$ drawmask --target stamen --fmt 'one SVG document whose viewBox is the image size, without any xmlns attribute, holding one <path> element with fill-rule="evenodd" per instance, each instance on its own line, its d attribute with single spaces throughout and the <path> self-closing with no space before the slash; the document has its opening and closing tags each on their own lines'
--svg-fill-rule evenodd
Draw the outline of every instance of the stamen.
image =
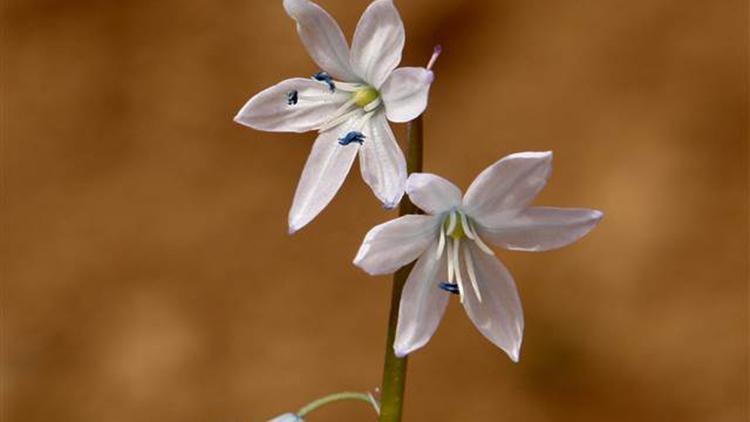
<svg viewBox="0 0 750 422">
<path fill-rule="evenodd" d="M 320 71 L 312 75 L 312 78 L 316 80 L 321 81 L 331 80 L 332 78 L 330 74 L 328 72 L 324 71 Z"/>
<path fill-rule="evenodd" d="M 360 120 L 357 125 L 360 131 L 364 130 L 364 128 L 369 121 L 374 115 L 374 113 L 373 112 L 369 112 L 364 114 L 364 115 Z"/>
<path fill-rule="evenodd" d="M 469 239 L 474 240 L 475 237 L 471 230 L 468 230 L 468 221 L 466 216 L 463 212 L 459 212 L 459 213 L 461 220 L 462 227 L 465 228 L 464 232 Z"/>
<path fill-rule="evenodd" d="M 482 299 L 478 284 L 474 266 L 472 257 L 468 248 L 464 248 L 464 257 L 467 268 L 467 270 L 474 292 L 475 292 L 479 302 L 481 303 Z"/>
<path fill-rule="evenodd" d="M 441 226 L 440 231 L 439 240 L 436 257 L 438 259 L 440 258 L 443 252 L 445 245 L 445 233 Z"/>
<path fill-rule="evenodd" d="M 433 53 L 426 67 L 429 70 L 431 70 L 439 56 L 441 55 L 442 51 L 442 46 L 437 44 L 434 48 Z"/>
<path fill-rule="evenodd" d="M 342 91 L 349 92 L 355 92 L 359 90 L 364 87 L 364 85 L 359 83 L 350 83 L 337 81 L 336 84 L 336 88 Z"/>
<path fill-rule="evenodd" d="M 360 110 L 353 110 L 346 113 L 336 118 L 330 120 L 323 125 L 319 130 L 319 132 L 323 132 L 335 127 L 347 120 L 360 113 Z"/>
<path fill-rule="evenodd" d="M 470 231 L 474 237 L 473 239 L 479 248 L 485 253 L 489 255 L 494 256 L 495 254 L 493 250 L 489 246 L 485 244 L 481 238 L 477 233 L 473 226 L 470 222 L 467 227 L 467 231 Z"/>
<path fill-rule="evenodd" d="M 455 212 L 451 211 L 449 218 L 449 223 L 447 228 L 446 229 L 446 234 L 450 235 L 451 234 L 452 234 L 456 226 L 457 221 L 456 219 Z"/>
<path fill-rule="evenodd" d="M 364 112 L 369 112 L 375 110 L 382 102 L 381 98 L 377 97 L 376 99 L 367 104 L 364 108 Z"/>
<path fill-rule="evenodd" d="M 453 254 L 452 250 L 453 250 L 451 239 L 447 239 L 447 266 L 448 274 L 447 279 L 449 283 L 452 283 L 454 279 L 453 276 L 454 270 Z"/>
<path fill-rule="evenodd" d="M 328 85 L 330 90 L 334 91 L 336 87 L 332 78 L 331 75 L 324 71 L 320 71 L 322 72 L 315 73 L 312 77 L 314 79 L 318 81 L 324 82 Z"/>
<path fill-rule="evenodd" d="M 299 99 L 297 90 L 292 90 L 287 93 L 287 104 L 290 106 L 295 105 L 297 104 Z"/>
<path fill-rule="evenodd" d="M 454 210 L 450 212 L 449 218 L 443 218 L 443 228 L 446 235 L 451 237 L 454 239 L 458 239 L 464 236 L 465 234 L 461 220 L 458 219 L 457 214 L 461 216 L 462 212 Z"/>
<path fill-rule="evenodd" d="M 442 283 L 439 283 L 438 287 L 443 290 L 453 294 L 459 294 L 459 289 L 458 284 L 441 282 Z"/>
<path fill-rule="evenodd" d="M 354 105 L 354 100 L 350 99 L 343 104 L 335 111 L 332 114 L 332 116 L 339 116 Z"/>
<path fill-rule="evenodd" d="M 359 143 L 360 145 L 364 143 L 365 136 L 363 133 L 356 131 L 349 131 L 343 138 L 339 138 L 339 144 L 343 146 L 348 145 L 353 142 Z"/>
<path fill-rule="evenodd" d="M 334 116 L 326 122 L 319 128 L 319 132 L 323 132 L 327 130 L 340 124 L 359 112 L 359 110 L 357 109 L 347 112 L 346 111 L 354 106 L 354 101 L 351 99 L 349 99 L 334 112 L 330 115 Z"/>
<path fill-rule="evenodd" d="M 453 252 L 454 267 L 454 271 L 459 289 L 460 297 L 460 302 L 462 303 L 464 302 L 465 292 L 460 266 L 459 254 L 460 244 L 460 238 L 454 239 Z"/>
<path fill-rule="evenodd" d="M 336 98 L 337 97 L 332 94 L 332 93 L 330 94 L 320 95 L 300 96 L 299 99 L 300 101 L 313 102 L 330 102 L 331 100 Z"/>
</svg>

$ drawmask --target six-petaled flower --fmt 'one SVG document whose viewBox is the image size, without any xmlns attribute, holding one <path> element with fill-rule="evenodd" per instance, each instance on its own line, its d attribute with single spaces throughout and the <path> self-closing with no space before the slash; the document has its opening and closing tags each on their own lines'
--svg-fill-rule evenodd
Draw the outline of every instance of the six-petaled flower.
<svg viewBox="0 0 750 422">
<path fill-rule="evenodd" d="M 318 215 L 332 199 L 341 186 L 358 154 L 362 177 L 386 208 L 394 208 L 402 198 L 407 174 L 405 160 L 388 122 L 407 122 L 419 116 L 425 109 L 433 74 L 429 68 L 411 67 L 396 68 L 400 62 L 405 39 L 404 25 L 391 0 L 375 0 L 368 7 L 358 23 L 350 49 L 340 27 L 328 13 L 316 4 L 307 0 L 283 0 L 285 11 L 296 21 L 299 35 L 309 54 L 322 70 L 311 77 L 288 79 L 257 94 L 244 105 L 235 118 L 238 123 L 260 130 L 284 132 L 303 132 L 317 130 L 319 134 L 302 173 L 293 201 L 288 220 L 290 233 L 297 231 Z"/>
<path fill-rule="evenodd" d="M 518 361 L 524 326 L 522 307 L 513 278 L 484 241 L 510 250 L 543 251 L 565 246 L 587 234 L 601 219 L 602 213 L 598 210 L 528 206 L 545 185 L 551 170 L 552 153 L 525 152 L 509 155 L 490 166 L 477 177 L 462 198 L 461 191 L 447 180 L 431 174 L 417 173 L 408 176 L 406 191 L 412 202 L 428 215 L 407 215 L 374 227 L 366 236 L 353 263 L 372 275 L 390 273 L 411 262 L 417 260 L 406 281 L 401 299 L 394 350 L 397 356 L 403 356 L 425 345 L 433 335 L 443 315 L 451 293 L 458 294 L 469 317 L 483 335 L 506 352 L 513 361 Z"/>
</svg>

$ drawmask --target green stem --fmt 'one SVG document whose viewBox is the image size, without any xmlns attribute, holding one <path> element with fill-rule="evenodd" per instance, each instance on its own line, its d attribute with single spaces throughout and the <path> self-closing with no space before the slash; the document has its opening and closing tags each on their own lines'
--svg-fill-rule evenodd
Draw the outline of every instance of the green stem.
<svg viewBox="0 0 750 422">
<path fill-rule="evenodd" d="M 407 365 L 407 357 L 399 358 L 395 356 L 393 347 L 398 319 L 398 313 L 403 287 L 412 268 L 413 264 L 402 268 L 394 274 L 387 334 L 380 414 L 379 422 L 401 422 Z M 418 172 L 422 171 L 423 141 L 423 121 L 421 115 L 408 124 L 408 143 L 406 159 L 408 173 Z M 417 213 L 417 209 L 406 196 L 402 200 L 400 206 L 400 215 Z"/>
<path fill-rule="evenodd" d="M 296 414 L 300 417 L 304 417 L 309 413 L 321 407 L 336 401 L 351 400 L 363 401 L 372 405 L 377 413 L 379 410 L 377 405 L 369 394 L 356 392 L 341 392 L 328 395 L 321 398 L 317 399 L 301 408 Z"/>
</svg>

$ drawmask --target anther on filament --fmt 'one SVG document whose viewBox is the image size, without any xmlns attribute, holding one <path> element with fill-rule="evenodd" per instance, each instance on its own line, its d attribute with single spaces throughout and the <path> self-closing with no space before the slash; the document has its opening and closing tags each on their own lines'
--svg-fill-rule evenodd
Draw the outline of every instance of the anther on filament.
<svg viewBox="0 0 750 422">
<path fill-rule="evenodd" d="M 296 90 L 292 90 L 287 93 L 287 104 L 290 106 L 295 105 L 298 103 L 299 99 L 298 91 Z"/>
<path fill-rule="evenodd" d="M 363 133 L 356 131 L 350 131 L 343 137 L 339 139 L 339 144 L 344 146 L 348 145 L 353 142 L 359 143 L 361 145 L 366 137 Z"/>
<path fill-rule="evenodd" d="M 429 70 L 431 70 L 439 56 L 441 55 L 442 51 L 442 46 L 437 44 L 434 48 L 433 53 L 426 67 Z"/>
<path fill-rule="evenodd" d="M 322 72 L 315 73 L 312 77 L 314 79 L 318 81 L 325 82 L 329 87 L 330 91 L 334 92 L 335 88 L 335 85 L 332 78 L 330 74 L 324 71 L 320 71 Z"/>
<path fill-rule="evenodd" d="M 442 282 L 437 286 L 441 289 L 450 293 L 458 295 L 460 292 L 458 284 Z"/>
</svg>

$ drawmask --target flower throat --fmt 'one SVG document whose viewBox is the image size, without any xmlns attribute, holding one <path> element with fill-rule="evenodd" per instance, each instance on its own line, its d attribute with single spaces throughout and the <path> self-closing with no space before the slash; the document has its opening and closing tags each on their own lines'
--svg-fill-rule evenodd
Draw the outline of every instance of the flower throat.
<svg viewBox="0 0 750 422">
<path fill-rule="evenodd" d="M 352 99 L 355 104 L 360 107 L 364 108 L 373 102 L 379 99 L 380 96 L 377 90 L 369 86 L 366 86 L 360 89 L 359 89 L 352 94 Z"/>
</svg>

